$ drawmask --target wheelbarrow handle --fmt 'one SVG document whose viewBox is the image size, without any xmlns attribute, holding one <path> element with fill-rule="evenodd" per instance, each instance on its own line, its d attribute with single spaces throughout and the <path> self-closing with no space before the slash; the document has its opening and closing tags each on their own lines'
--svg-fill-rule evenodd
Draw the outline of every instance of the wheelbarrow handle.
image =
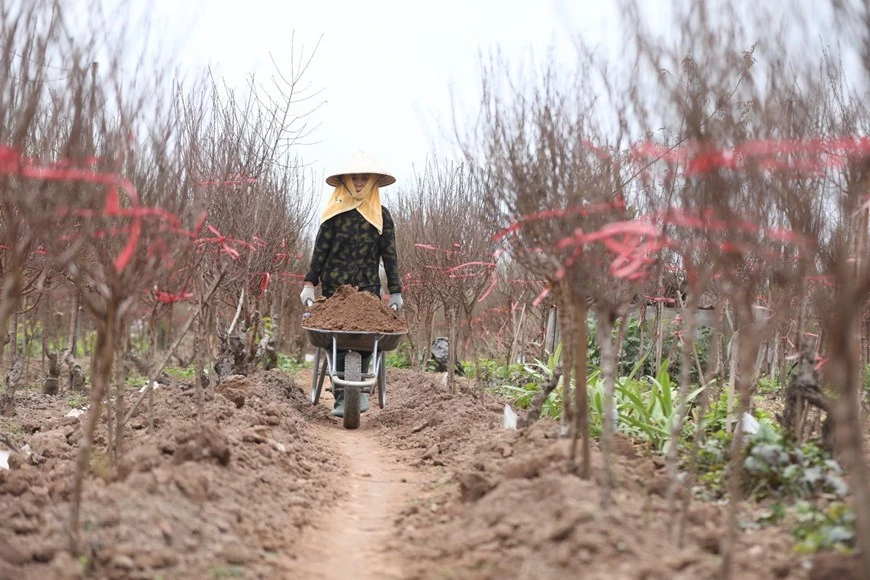
<svg viewBox="0 0 870 580">
<path fill-rule="evenodd" d="M 302 315 L 303 319 L 308 319 L 311 315 L 310 309 L 314 302 L 313 300 L 309 299 L 308 298 L 305 302 L 305 306 L 306 310 Z"/>
</svg>

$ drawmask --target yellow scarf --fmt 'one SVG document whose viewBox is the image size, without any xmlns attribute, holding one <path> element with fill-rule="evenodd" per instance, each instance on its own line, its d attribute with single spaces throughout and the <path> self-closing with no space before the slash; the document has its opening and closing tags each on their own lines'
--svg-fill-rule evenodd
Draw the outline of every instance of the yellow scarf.
<svg viewBox="0 0 870 580">
<path fill-rule="evenodd" d="M 321 216 L 321 224 L 338 214 L 356 209 L 364 218 L 382 234 L 383 220 L 379 190 L 377 183 L 379 176 L 375 174 L 371 174 L 365 187 L 357 194 L 350 175 L 342 176 L 342 184 L 335 188 Z"/>
</svg>

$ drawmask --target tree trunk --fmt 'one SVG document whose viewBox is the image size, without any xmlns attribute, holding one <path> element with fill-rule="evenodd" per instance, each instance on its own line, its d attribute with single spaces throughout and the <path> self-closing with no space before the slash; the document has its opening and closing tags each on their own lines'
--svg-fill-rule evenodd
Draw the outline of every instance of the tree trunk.
<svg viewBox="0 0 870 580">
<path fill-rule="evenodd" d="M 19 301 L 22 283 L 20 266 L 17 259 L 17 251 L 12 251 L 11 271 L 5 277 L 0 288 L 0 334 L 0 362 L 4 359 L 3 354 L 9 318 Z M 0 398 L 0 409 L 4 414 L 11 413 L 14 408 L 14 393 L 9 393 L 7 389 Z M 13 356 L 13 368 L 15 363 Z"/>
<path fill-rule="evenodd" d="M 561 424 L 561 434 L 566 437 L 569 433 L 573 437 L 574 430 L 573 395 L 571 379 L 575 370 L 574 364 L 576 335 L 575 330 L 575 317 L 574 306 L 571 302 L 570 294 L 564 290 L 560 292 L 563 305 L 560 321 L 561 333 L 563 344 L 562 352 L 563 366 L 563 410 Z"/>
<path fill-rule="evenodd" d="M 833 409 L 833 403 L 827 400 L 821 390 L 815 366 L 817 357 L 806 347 L 801 354 L 797 366 L 797 371 L 786 389 L 783 413 L 777 417 L 784 430 L 795 443 L 803 443 L 806 420 L 810 405 L 816 406 L 829 414 Z"/>
<path fill-rule="evenodd" d="M 432 304 L 428 304 L 422 307 L 421 319 L 420 323 L 423 337 L 423 357 L 420 362 L 421 367 L 424 367 L 430 358 L 433 339 L 433 333 L 432 328 L 435 312 Z"/>
<path fill-rule="evenodd" d="M 449 333 L 448 346 L 448 382 L 451 394 L 455 394 L 457 390 L 455 376 L 456 354 L 456 343 L 457 309 L 454 305 L 444 305 L 448 312 L 448 329 Z"/>
<path fill-rule="evenodd" d="M 92 357 L 91 389 L 88 411 L 76 461 L 72 494 L 70 503 L 69 542 L 70 551 L 75 555 L 81 554 L 83 549 L 80 524 L 80 513 L 84 479 L 89 469 L 91 447 L 101 411 L 103 400 L 110 381 L 114 356 L 114 348 L 116 328 L 117 300 L 113 293 L 107 302 L 105 318 L 97 323 L 96 343 Z"/>
<path fill-rule="evenodd" d="M 261 363 L 264 370 L 271 370 L 277 368 L 278 361 L 274 338 L 271 334 L 265 333 L 258 343 L 254 358 L 254 365 L 259 366 Z"/>
<path fill-rule="evenodd" d="M 213 366 L 217 376 L 216 383 L 220 383 L 228 376 L 235 374 L 248 375 L 247 357 L 244 338 L 238 334 L 229 335 L 222 333 L 219 337 L 219 345 L 218 352 L 215 358 Z"/>
<path fill-rule="evenodd" d="M 863 437 L 860 411 L 855 404 L 856 392 L 861 390 L 863 374 L 860 363 L 858 335 L 855 329 L 860 318 L 854 314 L 853 307 L 857 302 L 849 291 L 842 290 L 826 335 L 828 342 L 828 361 L 825 367 L 825 383 L 836 388 L 839 397 L 834 409 L 835 421 L 834 431 L 837 449 L 848 475 L 856 520 L 856 534 L 861 564 L 861 577 L 870 578 L 870 492 L 867 485 L 868 472 L 863 453 Z"/>
<path fill-rule="evenodd" d="M 43 379 L 43 393 L 49 395 L 56 395 L 59 390 L 59 380 L 61 369 L 59 361 L 58 353 L 51 350 L 51 341 L 54 337 L 54 325 L 52 321 L 51 309 L 46 295 L 42 307 L 42 331 L 41 335 L 42 353 L 43 361 L 48 361 L 46 375 Z"/>
<path fill-rule="evenodd" d="M 580 468 L 580 478 L 589 480 L 591 473 L 591 452 L 589 435 L 587 374 L 587 306 L 585 294 L 575 293 L 573 302 L 575 315 L 575 357 L 574 361 L 575 371 L 575 423 L 570 455 L 571 462 L 575 465 L 577 439 L 581 439 L 582 451 L 582 462 Z"/>
<path fill-rule="evenodd" d="M 671 427 L 670 441 L 666 457 L 666 462 L 668 477 L 667 499 L 669 517 L 668 530 L 673 538 L 675 517 L 677 517 L 676 496 L 679 484 L 678 475 L 678 453 L 684 421 L 687 411 L 689 390 L 691 386 L 691 368 L 693 363 L 692 356 L 694 349 L 695 330 L 699 300 L 701 292 L 699 288 L 690 289 L 690 300 L 688 307 L 680 300 L 684 316 L 685 326 L 682 330 L 682 337 L 679 384 L 679 396 L 677 416 Z"/>
<path fill-rule="evenodd" d="M 72 309 L 67 343 L 68 349 L 74 358 L 76 355 L 77 343 L 80 325 L 81 311 L 81 298 L 80 291 L 76 290 Z"/>
<path fill-rule="evenodd" d="M 737 329 L 731 334 L 730 346 L 728 354 L 729 359 L 729 368 L 727 390 L 726 433 L 731 433 L 734 423 L 734 410 L 739 359 L 740 355 L 741 343 L 743 337 L 741 333 L 743 329 Z"/>
<path fill-rule="evenodd" d="M 43 386 L 42 393 L 48 395 L 56 395 L 59 390 L 59 380 L 61 369 L 58 359 L 58 354 L 53 352 L 46 352 L 45 354 L 48 360 L 48 365 L 47 374 L 43 379 Z"/>
<path fill-rule="evenodd" d="M 204 390 L 208 387 L 209 379 L 205 372 L 206 362 L 210 354 L 207 351 L 207 343 L 206 336 L 208 333 L 208 318 L 203 311 L 196 323 L 195 331 L 194 350 L 194 359 L 195 369 L 194 384 L 197 414 L 197 423 L 201 423 L 204 415 Z M 207 308 L 203 303 L 199 306 L 203 309 Z"/>
<path fill-rule="evenodd" d="M 755 322 L 751 307 L 752 299 L 747 296 L 740 296 L 736 305 L 738 321 L 735 336 L 739 336 L 737 347 L 735 382 L 738 404 L 729 468 L 731 472 L 727 481 L 729 501 L 726 530 L 722 548 L 722 560 L 721 577 L 729 580 L 732 575 L 735 553 L 737 517 L 742 498 L 741 480 L 743 476 L 743 453 L 745 445 L 741 418 L 749 409 L 751 400 L 750 389 L 753 383 L 752 373 L 761 332 L 760 324 Z"/>
<path fill-rule="evenodd" d="M 168 311 L 163 325 L 164 331 L 161 335 L 161 346 L 160 344 L 161 351 L 165 350 L 166 346 L 173 342 L 173 315 L 175 310 L 174 303 L 169 302 L 167 309 Z"/>
<path fill-rule="evenodd" d="M 601 354 L 601 365 L 602 377 L 604 384 L 601 447 L 603 456 L 604 468 L 602 476 L 600 502 L 603 510 L 609 509 L 611 503 L 612 485 L 612 445 L 615 429 L 613 413 L 615 409 L 614 400 L 616 377 L 616 354 L 613 345 L 611 312 L 600 311 L 596 313 L 597 325 L 597 340 Z"/>
<path fill-rule="evenodd" d="M 84 374 L 80 364 L 75 359 L 71 351 L 66 351 L 64 355 L 64 362 L 68 368 L 69 381 L 68 390 L 72 392 L 81 392 L 85 390 L 85 383 Z"/>
<path fill-rule="evenodd" d="M 542 358 L 545 360 L 554 353 L 556 347 L 558 334 L 558 307 L 552 306 L 547 313 L 544 346 L 544 352 Z"/>
<path fill-rule="evenodd" d="M 14 411 L 15 394 L 24 368 L 24 357 L 17 352 L 11 352 L 12 363 L 11 368 L 5 379 L 5 389 L 3 394 L 0 398 L 0 415 L 7 416 L 11 416 Z"/>
<path fill-rule="evenodd" d="M 721 380 L 720 363 L 722 316 L 719 315 L 711 337 L 711 350 L 708 360 L 708 368 L 704 370 L 702 377 L 704 389 L 699 396 L 698 417 L 701 418 L 705 416 L 711 399 L 711 385 L 716 381 Z M 690 462 L 688 469 L 687 483 L 685 487 L 688 491 L 693 489 L 698 478 L 697 470 L 699 449 L 703 443 L 704 435 L 704 420 L 697 420 L 695 426 L 695 434 L 692 440 L 691 449 L 689 454 Z M 692 494 L 685 492 L 682 496 L 681 512 L 677 543 L 679 548 L 683 548 L 686 526 Z M 697 351 L 694 351 L 695 363 L 700 366 Z"/>
<path fill-rule="evenodd" d="M 249 327 L 248 325 L 247 336 L 248 343 L 247 348 L 248 353 L 247 357 L 255 366 L 257 363 L 257 356 L 259 345 L 259 338 L 261 323 L 261 319 L 256 308 L 251 309 L 255 314 L 252 316 L 253 320 Z"/>
<path fill-rule="evenodd" d="M 276 348 L 279 352 L 283 352 L 286 347 L 285 334 L 289 322 L 285 318 L 284 312 L 285 308 L 285 302 L 289 290 L 287 284 L 281 284 L 277 296 L 277 300 L 273 307 L 273 325 L 276 335 Z"/>
<path fill-rule="evenodd" d="M 114 411 L 114 446 L 112 450 L 112 457 L 114 464 L 116 473 L 122 470 L 123 458 L 123 442 L 125 407 L 126 401 L 125 394 L 127 377 L 127 373 L 123 364 L 119 362 L 116 367 L 116 379 Z"/>
</svg>

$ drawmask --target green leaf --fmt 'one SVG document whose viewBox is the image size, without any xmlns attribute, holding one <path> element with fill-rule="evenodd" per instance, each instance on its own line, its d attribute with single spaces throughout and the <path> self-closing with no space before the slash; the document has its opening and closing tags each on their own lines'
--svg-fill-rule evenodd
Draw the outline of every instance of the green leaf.
<svg viewBox="0 0 870 580">
<path fill-rule="evenodd" d="M 649 354 L 649 351 L 645 351 L 643 355 L 635 364 L 632 368 L 628 376 L 624 378 L 628 381 L 632 381 L 637 375 L 643 367 Z"/>
<path fill-rule="evenodd" d="M 658 401 L 658 391 L 660 388 L 660 384 L 654 379 L 650 377 L 651 387 L 649 394 L 649 403 L 647 407 L 646 415 L 649 417 L 653 416 L 656 410 L 656 405 Z"/>
<path fill-rule="evenodd" d="M 790 464 L 782 471 L 783 478 L 789 481 L 797 481 L 801 475 L 803 471 L 802 465 L 794 464 Z"/>
<path fill-rule="evenodd" d="M 825 483 L 830 487 L 831 487 L 836 494 L 841 497 L 845 497 L 848 493 L 848 486 L 845 480 L 840 475 L 829 473 L 825 477 Z"/>
<path fill-rule="evenodd" d="M 844 542 L 850 542 L 854 537 L 854 532 L 845 526 L 839 525 L 834 526 L 827 526 L 823 528 L 821 534 L 826 544 L 830 545 L 832 544 Z"/>
<path fill-rule="evenodd" d="M 770 467 L 767 463 L 757 457 L 749 455 L 744 461 L 744 467 L 749 473 L 758 474 L 768 474 L 771 472 Z"/>
<path fill-rule="evenodd" d="M 768 423 L 763 422 L 759 424 L 759 429 L 752 437 L 752 441 L 758 443 L 779 444 L 782 440 L 781 435 Z"/>
<path fill-rule="evenodd" d="M 796 544 L 794 549 L 797 553 L 804 554 L 812 554 L 817 552 L 820 548 L 821 542 L 818 534 L 812 534 Z"/>
<path fill-rule="evenodd" d="M 630 403 L 627 415 L 633 412 L 641 417 L 645 422 L 649 423 L 651 416 L 651 410 L 647 408 L 643 400 L 639 395 L 629 388 L 617 387 L 617 389 Z"/>
<path fill-rule="evenodd" d="M 801 482 L 813 485 L 820 481 L 823 475 L 820 467 L 814 466 L 815 467 L 810 467 L 805 470 L 801 478 Z"/>
<path fill-rule="evenodd" d="M 603 395 L 602 390 L 598 390 L 593 393 L 593 408 L 598 415 L 603 415 Z"/>
</svg>

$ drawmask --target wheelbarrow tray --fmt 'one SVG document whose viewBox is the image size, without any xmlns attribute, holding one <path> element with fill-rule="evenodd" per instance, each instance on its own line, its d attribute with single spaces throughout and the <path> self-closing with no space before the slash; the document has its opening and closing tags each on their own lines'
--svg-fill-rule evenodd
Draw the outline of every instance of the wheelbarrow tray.
<svg viewBox="0 0 870 580">
<path fill-rule="evenodd" d="M 334 337 L 337 350 L 343 351 L 348 350 L 360 352 L 372 352 L 376 343 L 379 351 L 391 351 L 397 348 L 402 338 L 407 332 L 388 333 L 357 331 L 344 331 L 309 328 L 302 326 L 307 331 L 311 345 L 332 351 Z"/>
</svg>

